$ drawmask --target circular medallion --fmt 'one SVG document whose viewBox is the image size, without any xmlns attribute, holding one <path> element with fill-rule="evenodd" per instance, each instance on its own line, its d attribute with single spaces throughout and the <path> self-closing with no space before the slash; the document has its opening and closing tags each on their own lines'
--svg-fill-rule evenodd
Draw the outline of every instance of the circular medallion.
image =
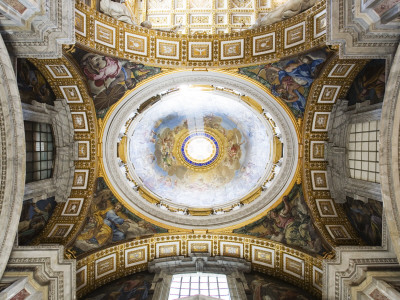
<svg viewBox="0 0 400 300">
<path fill-rule="evenodd" d="M 219 154 L 219 146 L 217 140 L 211 135 L 207 133 L 203 132 L 197 132 L 189 134 L 184 140 L 181 147 L 181 153 L 183 157 L 186 162 L 193 166 L 198 167 L 208 166 L 215 162 Z"/>
</svg>

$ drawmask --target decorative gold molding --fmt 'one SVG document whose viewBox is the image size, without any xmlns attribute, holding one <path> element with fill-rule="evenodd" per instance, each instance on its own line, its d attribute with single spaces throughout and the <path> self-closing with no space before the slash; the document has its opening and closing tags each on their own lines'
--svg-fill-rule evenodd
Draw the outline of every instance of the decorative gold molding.
<svg viewBox="0 0 400 300">
<path fill-rule="evenodd" d="M 125 136 L 123 136 L 118 144 L 118 156 L 126 165 L 127 159 L 128 161 L 127 150 L 127 137 Z"/>
<path fill-rule="evenodd" d="M 246 76 L 230 70 L 210 70 L 207 72 L 215 72 L 227 74 L 237 77 L 249 82 L 261 89 L 278 103 L 290 118 L 295 128 L 298 142 L 300 143 L 301 131 L 300 125 L 290 109 L 283 100 L 275 96 L 263 85 L 257 81 Z M 279 199 L 266 210 L 261 212 L 256 216 L 240 223 L 236 225 L 220 229 L 215 229 L 209 231 L 211 232 L 227 232 L 242 227 L 255 221 L 266 215 L 271 210 L 278 206 L 282 200 L 283 196 L 290 192 L 293 187 L 301 176 L 301 159 L 299 159 L 296 168 L 295 175 L 285 191 Z M 105 181 L 115 197 L 128 209 L 133 213 L 143 219 L 158 226 L 171 230 L 175 230 L 179 232 L 185 232 L 187 229 L 171 226 L 154 220 L 134 209 L 127 202 L 115 189 L 106 175 L 104 167 L 102 162 L 103 158 L 99 157 L 100 162 L 99 165 Z M 127 97 L 137 89 L 150 81 L 167 75 L 172 73 L 183 72 L 187 72 L 187 70 L 181 69 L 173 69 L 155 75 L 138 83 L 134 89 L 127 91 L 123 97 L 109 109 L 102 120 L 101 124 L 107 124 L 115 108 Z M 261 193 L 261 188 L 257 188 L 244 197 L 238 202 L 219 209 L 220 211 L 229 212 L 238 205 L 250 203 L 256 199 Z M 144 188 L 140 187 L 138 189 L 141 196 L 152 204 L 160 204 L 161 202 L 158 198 Z M 201 216 L 210 215 L 213 210 L 200 208 L 189 208 L 187 212 L 192 215 Z M 179 208 L 165 203 L 161 203 L 165 208 L 173 212 L 187 210 L 183 208 Z M 104 126 L 101 126 L 98 139 L 99 143 L 102 143 L 104 132 Z M 252 105 L 258 104 L 256 106 L 258 112 L 264 112 L 261 106 L 252 98 Z M 217 90 L 238 95 L 235 91 L 227 89 L 217 89 Z M 270 123 L 272 128 L 276 127 L 276 123 L 264 116 Z M 274 179 L 273 172 L 267 181 Z M 211 87 L 201 85 L 200 88 L 204 88 L 211 89 Z M 151 103 L 145 101 L 146 107 Z M 129 176 L 128 179 L 133 177 Z M 246 99 L 250 99 L 248 96 Z"/>
<path fill-rule="evenodd" d="M 83 114 L 87 123 L 87 128 L 83 131 L 75 129 L 74 137 L 75 141 L 84 142 L 88 145 L 89 160 L 76 160 L 74 163 L 75 169 L 81 172 L 85 177 L 86 184 L 83 188 L 79 186 L 72 188 L 69 198 L 77 198 L 82 199 L 83 203 L 77 215 L 62 215 L 64 209 L 68 202 L 58 204 L 52 216 L 42 232 L 33 242 L 33 244 L 46 243 L 55 243 L 67 245 L 75 238 L 83 225 L 87 213 L 93 196 L 98 167 L 97 152 L 97 137 L 98 129 L 96 115 L 92 99 L 85 83 L 82 79 L 83 75 L 74 62 L 69 59 L 68 55 L 64 53 L 63 57 L 59 59 L 44 59 L 46 60 L 34 59 L 30 60 L 39 70 L 45 77 L 57 98 L 66 98 L 61 87 L 70 86 L 74 86 L 75 90 L 79 95 L 80 101 L 69 101 L 66 99 L 71 111 L 71 114 L 76 113 Z"/>
<path fill-rule="evenodd" d="M 302 144 L 302 154 L 303 164 L 302 179 L 305 199 L 313 216 L 314 224 L 327 241 L 333 246 L 344 245 L 362 245 L 363 243 L 359 236 L 354 230 L 341 206 L 332 201 L 326 179 L 327 162 L 322 158 L 318 161 L 313 161 L 309 158 L 312 152 L 311 144 L 316 143 L 320 143 L 323 150 L 323 144 L 328 138 L 328 129 L 324 125 L 322 130 L 313 126 L 314 116 L 320 113 L 323 117 L 330 113 L 336 100 L 345 98 L 348 90 L 354 79 L 368 61 L 366 60 L 341 60 L 336 53 L 326 64 L 318 79 L 315 80 L 312 86 L 307 100 L 307 104 L 304 116 Z M 333 213 L 329 217 L 321 216 L 318 200 L 324 199 L 330 201 Z M 334 87 L 338 89 L 339 93 L 328 93 L 332 99 L 326 100 L 324 91 L 326 87 L 330 88 Z M 319 187 L 314 185 L 314 176 L 320 176 L 323 184 Z M 336 238 L 333 237 L 331 228 L 338 228 Z M 340 75 L 337 70 L 343 71 Z M 320 99 L 325 99 L 322 103 Z"/>
<path fill-rule="evenodd" d="M 321 291 L 314 282 L 316 278 L 320 280 L 322 275 L 322 258 L 312 256 L 274 241 L 235 234 L 212 234 L 205 231 L 196 231 L 195 233 L 167 234 L 158 234 L 150 237 L 113 245 L 77 259 L 77 274 L 80 284 L 77 291 L 77 297 L 82 298 L 90 292 L 111 281 L 138 272 L 147 270 L 147 263 L 158 257 L 165 257 L 177 255 L 189 256 L 192 250 L 193 243 L 199 246 L 203 245 L 201 249 L 207 248 L 211 256 L 229 255 L 231 248 L 238 249 L 236 256 L 244 259 L 252 263 L 252 269 L 265 273 L 292 283 L 309 292 L 316 297 L 321 297 Z M 129 257 L 133 257 L 133 253 L 139 253 L 135 257 L 140 256 L 137 263 L 131 263 Z M 170 247 L 174 251 L 160 253 L 160 249 Z M 302 270 L 295 270 L 290 263 L 296 263 Z M 96 279 L 97 270 L 101 270 L 101 278 Z M 313 270 L 319 271 L 318 276 L 315 275 Z M 107 272 L 103 273 L 106 268 Z"/>
<path fill-rule="evenodd" d="M 273 149 L 273 161 L 275 164 L 282 158 L 283 152 L 283 146 L 281 142 L 278 137 L 274 136 L 273 139 L 274 146 Z"/>
<path fill-rule="evenodd" d="M 321 15 L 325 10 L 326 5 L 325 1 L 320 1 L 315 6 L 304 12 L 287 20 L 270 25 L 266 27 L 227 34 L 201 35 L 184 35 L 147 29 L 140 26 L 136 26 L 115 20 L 87 6 L 81 2 L 76 2 L 76 18 L 80 21 L 76 23 L 76 37 L 77 45 L 89 51 L 142 63 L 147 65 L 170 68 L 222 68 L 241 67 L 269 62 L 317 47 L 325 45 L 325 35 L 326 27 L 321 27 Z M 294 30 L 300 26 L 304 29 L 300 33 Z M 202 55 L 197 55 L 195 50 L 197 47 Z M 203 51 L 208 51 L 209 55 L 204 55 Z"/>
</svg>

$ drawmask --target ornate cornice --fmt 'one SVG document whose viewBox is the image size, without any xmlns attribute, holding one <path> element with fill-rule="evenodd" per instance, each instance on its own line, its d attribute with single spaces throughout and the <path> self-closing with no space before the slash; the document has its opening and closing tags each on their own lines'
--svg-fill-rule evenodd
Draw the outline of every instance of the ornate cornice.
<svg viewBox="0 0 400 300">
<path fill-rule="evenodd" d="M 40 71 L 44 75 L 57 98 L 65 99 L 69 107 L 71 114 L 72 122 L 74 129 L 74 139 L 78 146 L 78 159 L 74 161 L 75 168 L 71 191 L 70 195 L 65 203 L 60 203 L 56 208 L 50 220 L 40 235 L 35 239 L 34 244 L 45 243 L 57 243 L 65 245 L 69 243 L 78 233 L 83 224 L 91 202 L 93 197 L 95 182 L 97 175 L 97 128 L 96 115 L 92 99 L 88 91 L 87 86 L 81 79 L 83 74 L 70 58 L 65 53 L 61 59 L 44 59 L 46 60 L 32 59 L 31 61 Z"/>
<path fill-rule="evenodd" d="M 88 255 L 77 260 L 77 296 L 82 297 L 97 288 L 109 282 L 136 272 L 147 270 L 149 262 L 156 258 L 165 258 L 179 256 L 187 256 L 198 253 L 207 254 L 211 256 L 225 256 L 245 259 L 252 263 L 252 269 L 284 280 L 300 287 L 317 296 L 321 296 L 322 284 L 322 259 L 313 257 L 305 253 L 285 246 L 277 242 L 240 235 L 230 234 L 159 234 L 149 238 L 141 239 L 113 245 Z"/>
<path fill-rule="evenodd" d="M 400 187 L 400 176 L 399 172 L 400 162 L 400 146 L 399 142 L 400 138 L 400 50 L 398 47 L 387 82 L 386 87 L 382 110 L 382 115 L 380 125 L 380 133 L 379 162 L 383 205 L 391 238 L 393 242 L 393 247 L 398 259 L 400 259 L 400 222 L 399 218 L 400 212 L 400 197 L 399 193 Z"/>
<path fill-rule="evenodd" d="M 17 57 L 54 58 L 60 58 L 62 55 L 62 44 L 75 44 L 74 15 L 74 3 L 70 0 L 40 0 L 28 2 L 26 1 L 17 2 L 25 12 L 18 14 L 17 21 L 14 17 L 9 21 L 10 15 L 6 14 L 0 21 L 1 30 L 0 31 L 7 46 L 12 55 Z M 4 8 L 9 12 L 14 11 L 6 4 L 2 3 L 0 9 L 4 14 Z M 29 2 L 29 6 L 25 5 Z M 31 14 L 27 13 L 31 10 Z M 29 18 L 25 19 L 29 14 Z"/>
<path fill-rule="evenodd" d="M 23 119 L 21 102 L 12 64 L 4 43 L 0 36 L 0 142 L 1 146 L 0 167 L 0 254 L 1 259 L 0 263 L 0 277 L 2 275 L 12 248 L 17 232 L 22 205 L 24 192 L 25 178 L 25 165 L 26 153 L 20 149 L 25 149 L 25 140 Z"/>
<path fill-rule="evenodd" d="M 340 58 L 344 58 L 348 59 L 352 58 L 356 59 L 385 58 L 390 59 L 393 55 L 395 51 L 400 37 L 399 30 L 399 22 L 394 22 L 387 24 L 382 24 L 380 18 L 381 18 L 372 7 L 374 6 L 378 7 L 380 1 L 367 1 L 355 0 L 355 1 L 341 0 L 337 1 L 327 0 L 327 29 L 326 38 L 327 44 L 334 45 L 339 45 L 339 50 Z"/>
<path fill-rule="evenodd" d="M 307 105 L 304 117 L 303 132 L 303 184 L 305 198 L 314 218 L 314 224 L 330 244 L 334 246 L 341 245 L 357 245 L 362 243 L 358 235 L 354 230 L 341 206 L 336 203 L 331 197 L 329 184 L 327 178 L 327 172 L 326 149 L 325 144 L 328 139 L 329 120 L 331 116 L 332 109 L 337 100 L 345 97 L 350 86 L 354 79 L 367 61 L 359 60 L 341 60 L 337 54 L 327 62 L 318 79 L 314 81 L 307 100 Z"/>
<path fill-rule="evenodd" d="M 203 35 L 184 35 L 167 32 L 152 30 L 118 21 L 99 12 L 80 2 L 76 3 L 76 41 L 78 45 L 89 51 L 142 63 L 148 65 L 169 68 L 226 68 L 260 64 L 268 61 L 272 61 L 317 47 L 325 44 L 326 16 L 325 1 L 321 1 L 308 10 L 290 19 L 257 29 L 225 34 Z"/>
</svg>

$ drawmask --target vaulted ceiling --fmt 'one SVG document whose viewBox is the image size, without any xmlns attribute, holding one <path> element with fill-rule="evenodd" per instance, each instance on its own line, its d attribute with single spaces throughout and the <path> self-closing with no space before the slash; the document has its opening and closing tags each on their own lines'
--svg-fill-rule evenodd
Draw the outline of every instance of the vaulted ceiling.
<svg viewBox="0 0 400 300">
<path fill-rule="evenodd" d="M 327 179 L 326 143 L 330 113 L 335 103 L 351 94 L 355 104 L 366 100 L 362 93 L 370 92 L 378 104 L 383 101 L 385 70 L 385 60 L 340 59 L 337 47 L 326 46 L 326 4 L 323 0 L 310 9 L 290 19 L 252 31 L 242 30 L 258 17 L 283 3 L 278 1 L 142 1 L 137 14 L 138 21 L 150 20 L 155 28 L 168 28 L 181 22 L 184 26 L 178 33 L 151 30 L 117 21 L 80 2 L 76 2 L 76 45 L 64 46 L 62 57 L 58 59 L 17 59 L 17 76 L 23 102 L 29 103 L 33 99 L 51 105 L 55 99 L 64 98 L 68 104 L 78 148 L 71 193 L 66 203 L 55 203 L 53 198 L 41 199 L 35 205 L 51 216 L 39 231 L 25 226 L 32 221 L 32 200 L 25 201 L 20 223 L 19 244 L 57 243 L 66 246 L 66 257 L 77 258 L 77 294 L 82 296 L 109 281 L 146 268 L 146 263 L 157 257 L 196 253 L 191 244 L 201 245 L 212 255 L 223 255 L 244 258 L 252 262 L 256 269 L 290 281 L 314 295 L 320 296 L 322 287 L 322 260 L 335 257 L 335 247 L 345 245 L 380 245 L 382 240 L 382 203 L 374 200 L 367 201 L 363 215 L 381 222 L 373 233 L 365 231 L 365 219 L 359 219 L 357 200 L 351 199 L 340 205 L 332 199 Z M 224 169 L 217 169 L 223 180 L 239 171 L 244 175 L 230 184 L 246 186 L 245 192 L 228 185 L 232 202 L 227 203 L 190 205 L 190 188 L 200 191 L 205 187 L 191 187 L 188 182 L 178 182 L 182 165 L 174 165 L 171 157 L 160 151 L 152 156 L 131 145 L 137 142 L 164 146 L 161 140 L 183 140 L 169 132 L 181 133 L 184 122 L 162 125 L 170 131 L 156 131 L 167 115 L 160 114 L 157 127 L 144 126 L 146 112 L 158 113 L 167 99 L 185 92 L 185 88 L 189 89 L 185 97 L 196 91 L 208 98 L 223 96 L 242 107 L 241 124 L 231 125 L 224 118 L 211 120 L 207 128 L 209 134 L 231 151 L 231 165 Z M 257 165 L 257 143 L 244 135 L 258 122 L 268 129 L 271 167 Z M 233 168 L 238 146 L 244 158 L 248 149 L 241 148 L 241 138 L 253 147 L 255 157 Z M 186 201 L 172 202 L 183 190 L 172 190 L 168 184 L 186 184 Z M 128 227 L 124 229 L 107 222 L 110 211 Z M 261 168 L 268 169 L 247 186 L 244 182 Z M 207 113 L 200 118 L 223 113 L 203 106 Z M 150 182 L 154 170 L 160 171 L 159 182 Z M 255 118 L 253 123 L 245 123 L 245 118 Z M 36 81 L 23 74 L 35 74 Z M 236 119 L 225 110 L 228 120 Z M 153 188 L 163 179 L 162 188 Z M 233 136 L 240 141 L 229 144 Z M 180 109 L 177 105 L 173 112 L 178 113 Z M 244 107 L 252 112 L 247 116 Z M 210 34 L 190 35 L 197 32 Z"/>
</svg>

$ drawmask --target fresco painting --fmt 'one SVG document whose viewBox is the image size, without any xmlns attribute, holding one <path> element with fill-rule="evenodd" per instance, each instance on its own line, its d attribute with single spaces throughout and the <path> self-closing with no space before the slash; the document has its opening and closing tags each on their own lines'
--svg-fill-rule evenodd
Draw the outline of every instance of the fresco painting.
<svg viewBox="0 0 400 300">
<path fill-rule="evenodd" d="M 311 300 L 317 299 L 299 288 L 287 283 L 277 279 L 270 277 L 265 274 L 254 272 L 249 274 L 245 274 L 246 279 L 249 287 L 251 291 L 251 293 L 247 295 L 247 300 Z"/>
<path fill-rule="evenodd" d="M 370 246 L 377 246 L 381 245 L 382 239 L 382 217 L 383 209 L 382 202 L 370 199 L 366 202 L 347 197 L 343 207 L 351 223 L 355 229 L 359 234 L 365 243 Z"/>
<path fill-rule="evenodd" d="M 167 230 L 152 224 L 136 216 L 119 203 L 105 183 L 103 178 L 97 178 L 97 190 L 94 196 L 84 227 L 78 236 L 72 249 L 75 254 L 79 255 L 83 253 L 109 244 L 113 242 L 117 242 L 134 238 L 150 236 L 156 233 L 166 233 Z"/>
<path fill-rule="evenodd" d="M 17 83 L 22 103 L 32 104 L 32 100 L 50 105 L 54 105 L 54 101 L 57 99 L 46 80 L 39 70 L 30 62 L 26 59 L 17 59 Z"/>
<path fill-rule="evenodd" d="M 98 117 L 102 118 L 112 105 L 122 98 L 126 91 L 132 89 L 141 81 L 151 76 L 161 72 L 161 68 L 150 67 L 137 63 L 87 52 L 75 47 L 73 56 L 80 66 L 84 75 L 87 79 L 90 92 L 91 92 Z"/>
<path fill-rule="evenodd" d="M 263 176 L 266 166 L 270 159 L 271 149 L 271 137 L 263 128 L 263 124 L 244 104 L 219 95 L 211 94 L 205 92 L 191 93 L 189 102 L 186 92 L 176 94 L 172 97 L 157 103 L 147 110 L 130 138 L 129 151 L 129 159 L 133 163 L 136 173 L 148 190 L 169 201 L 191 207 L 212 207 L 242 198 L 255 188 L 258 180 Z M 186 141 L 190 141 L 197 134 L 206 136 L 215 146 L 211 156 L 201 161 L 190 161 L 186 155 Z"/>
<path fill-rule="evenodd" d="M 328 252 L 328 247 L 323 241 L 319 233 L 313 225 L 310 212 L 305 202 L 302 190 L 302 186 L 296 184 L 289 194 L 285 196 L 280 204 L 269 212 L 266 216 L 257 221 L 238 229 L 234 230 L 235 233 L 251 235 L 261 238 L 265 238 L 279 242 L 291 247 L 299 248 L 309 253 L 323 255 Z"/>
<path fill-rule="evenodd" d="M 377 60 L 372 60 L 368 63 L 365 66 L 356 77 L 351 86 L 346 97 L 349 101 L 348 106 L 353 105 L 369 100 L 370 104 L 374 104 L 382 102 L 384 97 L 385 89 L 385 60 L 381 59 L 375 59 Z"/>
<path fill-rule="evenodd" d="M 40 234 L 52 215 L 57 203 L 56 204 L 54 196 L 46 199 L 35 201 L 31 199 L 23 201 L 23 204 L 20 221 L 18 227 L 18 239 L 19 245 L 30 245 L 35 237 Z"/>
<path fill-rule="evenodd" d="M 328 55 L 325 49 L 321 49 L 288 59 L 281 60 L 270 64 L 245 67 L 239 69 L 239 73 L 246 75 L 258 81 L 264 85 L 276 96 L 284 100 L 296 117 L 302 117 L 305 110 L 307 97 L 309 93 L 312 84 L 327 59 Z"/>
<path fill-rule="evenodd" d="M 149 292 L 154 275 L 148 272 L 139 272 L 123 278 L 116 280 L 101 287 L 97 289 L 93 292 L 82 299 L 89 300 L 151 300 L 153 296 Z"/>
</svg>

